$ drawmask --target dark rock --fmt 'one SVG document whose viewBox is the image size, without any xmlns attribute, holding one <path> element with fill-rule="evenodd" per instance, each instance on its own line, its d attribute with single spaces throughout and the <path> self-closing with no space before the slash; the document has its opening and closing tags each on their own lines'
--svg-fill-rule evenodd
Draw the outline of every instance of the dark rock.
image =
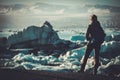
<svg viewBox="0 0 120 80">
<path fill-rule="evenodd" d="M 113 75 L 113 77 L 116 76 L 116 77 L 120 77 L 120 65 L 111 65 L 105 69 L 105 72 L 107 75 L 112 77 Z"/>
</svg>

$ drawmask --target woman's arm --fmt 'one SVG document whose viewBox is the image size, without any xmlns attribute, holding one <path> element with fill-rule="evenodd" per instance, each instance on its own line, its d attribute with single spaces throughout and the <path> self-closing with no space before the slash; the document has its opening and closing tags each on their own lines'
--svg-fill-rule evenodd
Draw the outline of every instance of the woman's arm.
<svg viewBox="0 0 120 80">
<path fill-rule="evenodd" d="M 91 39 L 90 27 L 90 25 L 89 25 L 86 33 L 86 37 L 87 41 L 90 41 Z"/>
</svg>

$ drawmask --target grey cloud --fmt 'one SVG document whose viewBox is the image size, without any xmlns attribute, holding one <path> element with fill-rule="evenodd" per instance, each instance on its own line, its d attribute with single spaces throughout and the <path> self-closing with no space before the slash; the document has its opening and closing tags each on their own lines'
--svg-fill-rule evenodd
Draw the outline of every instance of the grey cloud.
<svg viewBox="0 0 120 80">
<path fill-rule="evenodd" d="M 55 4 L 47 3 L 42 3 L 38 2 L 40 3 L 36 3 L 32 6 L 39 6 L 36 8 L 45 10 L 49 11 L 52 11 L 62 9 L 68 9 L 68 6 L 64 5 Z"/>
<path fill-rule="evenodd" d="M 17 10 L 28 7 L 22 4 L 15 4 L 11 6 L 13 10 Z"/>
<path fill-rule="evenodd" d="M 97 4 L 99 5 L 86 5 L 86 7 L 91 8 L 89 7 L 94 7 L 100 9 L 108 9 L 112 12 L 120 12 L 120 7 L 116 6 L 105 5 L 101 5 Z"/>
<path fill-rule="evenodd" d="M 12 10 L 13 11 L 19 10 L 24 8 L 28 8 L 28 6 L 21 4 L 17 4 L 7 5 L 3 4 L 5 5 L 1 4 L 0 5 L 0 14 L 3 14 L 10 13 L 8 12 Z"/>
<path fill-rule="evenodd" d="M 78 5 L 73 4 L 73 5 L 58 4 L 50 3 L 40 2 L 36 2 L 38 3 L 35 3 L 31 5 L 28 6 L 24 4 L 18 4 L 4 5 L 0 5 L 0 10 L 3 10 L 3 12 L 0 12 L 0 14 L 5 14 L 6 13 L 5 10 L 5 8 L 8 13 L 11 8 L 12 11 L 21 10 L 19 9 L 24 9 L 28 10 L 28 11 L 25 11 L 29 13 L 29 10 L 30 8 L 33 7 L 36 9 L 40 10 L 44 12 L 49 12 L 47 13 L 52 12 L 54 12 L 59 10 L 64 9 L 65 14 L 66 13 L 71 13 L 69 14 L 76 13 L 86 13 L 90 8 L 94 7 L 94 8 L 102 10 L 102 9 L 106 10 L 104 9 L 108 9 L 109 11 L 114 13 L 117 12 L 119 13 L 120 11 L 120 7 L 106 5 L 96 4 L 95 5 L 91 4 L 84 4 L 85 5 L 83 6 L 81 8 L 81 5 L 83 5 L 83 4 L 82 4 Z"/>
<path fill-rule="evenodd" d="M 25 9 L 29 11 L 29 8 L 36 6 L 35 9 L 37 9 L 47 12 L 45 11 L 49 12 L 53 12 L 57 10 L 66 9 L 68 9 L 70 7 L 68 6 L 56 4 L 46 3 L 38 2 L 40 3 L 36 3 L 32 5 L 27 6 L 27 5 L 22 4 L 18 4 L 4 5 L 0 5 L 0 10 L 2 10 L 2 12 L 0 12 L 0 14 L 5 14 L 3 10 L 6 10 L 4 9 L 8 10 L 9 13 L 9 10 L 16 11 L 21 9 Z"/>
<path fill-rule="evenodd" d="M 0 5 L 0 14 L 5 14 L 9 11 L 10 7 L 9 5 Z"/>
<path fill-rule="evenodd" d="M 1 15 L 0 16 L 0 30 L 7 28 L 7 26 L 6 26 L 9 22 L 10 21 L 8 17 L 9 16 Z"/>
</svg>

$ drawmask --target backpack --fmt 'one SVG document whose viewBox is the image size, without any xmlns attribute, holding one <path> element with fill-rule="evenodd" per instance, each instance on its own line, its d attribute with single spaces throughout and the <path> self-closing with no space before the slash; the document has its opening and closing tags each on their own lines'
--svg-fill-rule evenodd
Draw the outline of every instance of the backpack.
<svg viewBox="0 0 120 80">
<path fill-rule="evenodd" d="M 99 35 L 95 37 L 95 41 L 99 43 L 103 43 L 105 39 L 106 35 L 103 29 L 101 28 L 103 27 L 99 27 L 102 29 L 99 29 L 98 34 Z"/>
<path fill-rule="evenodd" d="M 90 32 L 92 36 L 92 40 L 91 38 L 92 42 L 96 43 L 100 43 L 100 44 L 104 42 L 105 38 L 106 35 L 99 22 L 97 22 L 95 23 L 89 26 L 91 26 L 90 30 L 91 28 Z M 96 28 L 96 26 L 97 26 L 97 27 Z"/>
</svg>

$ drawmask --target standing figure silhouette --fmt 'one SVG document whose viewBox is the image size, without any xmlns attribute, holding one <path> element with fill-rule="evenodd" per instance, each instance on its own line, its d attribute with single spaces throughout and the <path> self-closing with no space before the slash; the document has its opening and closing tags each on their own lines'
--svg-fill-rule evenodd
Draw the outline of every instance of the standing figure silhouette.
<svg viewBox="0 0 120 80">
<path fill-rule="evenodd" d="M 93 74 L 96 75 L 97 74 L 97 70 L 100 65 L 99 60 L 99 54 L 101 45 L 104 41 L 104 39 L 106 35 L 104 32 L 104 31 L 101 26 L 98 20 L 97 21 L 97 16 L 96 15 L 92 15 L 90 18 L 91 22 L 88 27 L 86 34 L 86 38 L 88 42 L 87 47 L 85 53 L 85 57 L 84 55 L 83 61 L 81 67 L 81 69 L 77 72 L 84 72 L 85 66 L 87 62 L 87 58 L 88 59 L 90 54 L 93 49 L 94 51 L 94 60 L 95 58 L 94 62 L 95 61 Z"/>
</svg>

